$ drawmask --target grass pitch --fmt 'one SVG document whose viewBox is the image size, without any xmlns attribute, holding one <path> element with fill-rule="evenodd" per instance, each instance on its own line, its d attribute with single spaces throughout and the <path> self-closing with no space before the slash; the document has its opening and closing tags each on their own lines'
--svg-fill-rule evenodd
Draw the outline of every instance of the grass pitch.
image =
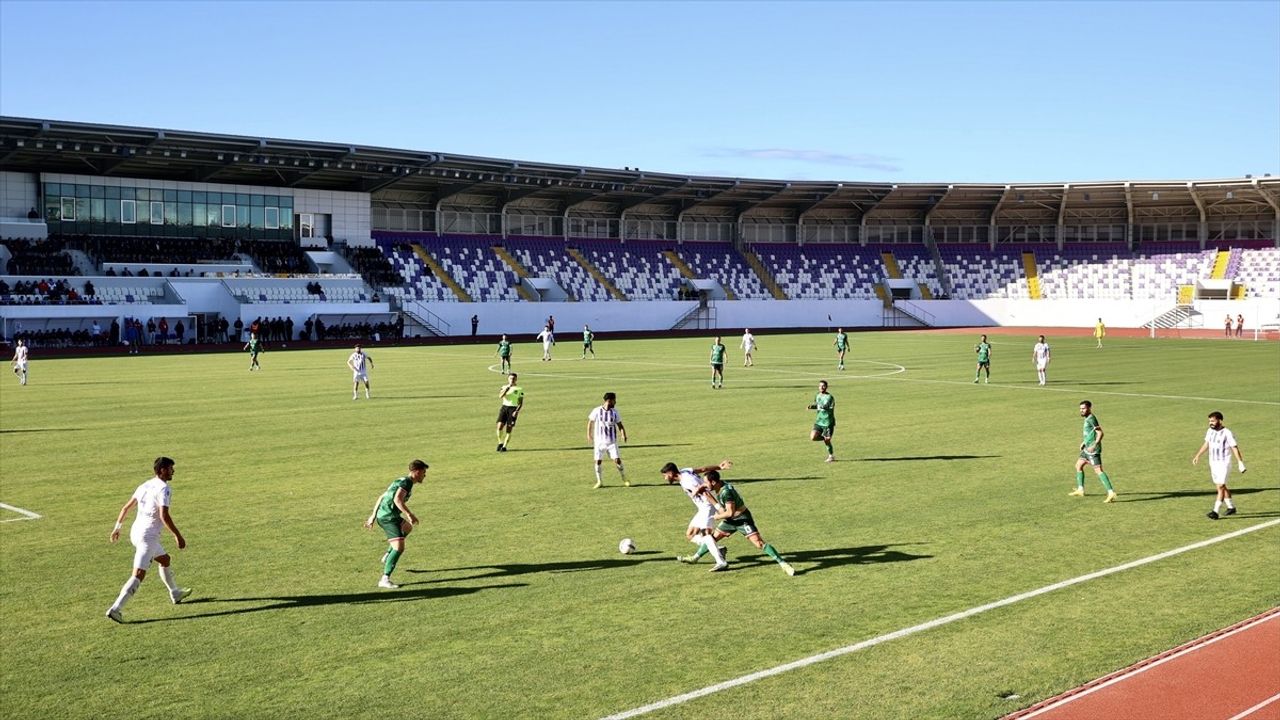
<svg viewBox="0 0 1280 720">
<path fill-rule="evenodd" d="M 257 373 L 240 354 L 44 361 L 34 352 L 30 385 L 0 384 L 0 502 L 41 514 L 37 521 L 0 508 L 0 715 L 8 717 L 269 717 L 598 718 L 1280 516 L 1280 349 L 1273 343 L 1127 340 L 1096 350 L 1088 338 L 1054 339 L 1049 387 L 1037 388 L 1029 354 L 1035 337 L 995 336 L 992 385 L 972 385 L 974 337 L 926 333 L 855 334 L 847 371 L 836 372 L 830 335 L 762 336 L 753 369 L 731 348 L 723 391 L 708 388 L 708 339 L 597 342 L 598 359 L 578 361 L 579 345 L 563 341 L 548 364 L 532 344 L 518 347 L 514 363 L 528 395 L 508 454 L 493 451 L 499 377 L 490 346 L 372 349 L 374 400 L 351 401 L 347 350 L 267 352 Z M 1280 526 L 1050 594 L 656 713 L 662 719 L 723 713 L 752 718 L 993 718 L 1280 603 Z M 692 505 L 657 474 L 662 463 L 709 464 L 728 456 L 737 466 L 724 477 L 740 489 L 766 537 L 799 569 L 792 579 L 740 537 L 726 540 L 731 572 L 675 564 Z M 172 513 L 190 545 L 181 553 L 166 534 L 179 584 L 196 589 L 191 601 L 172 607 L 154 569 L 126 609 L 123 627 L 102 617 L 130 570 L 131 547 L 106 542 L 115 514 L 161 453 L 176 458 Z M 398 591 L 376 589 L 384 538 L 360 527 L 375 499 L 415 456 L 432 464 L 410 505 L 422 519 L 397 570 Z M 1204 518 L 1213 496 L 1207 465 L 1190 466 L 1211 410 L 1221 410 L 1241 443 L 1250 472 L 1230 477 L 1240 513 L 1215 523 Z M 585 418 L 607 389 L 616 392 L 631 442 L 621 448 L 633 488 L 606 465 L 605 489 L 594 490 Z M 1080 431 L 1077 402 L 1088 398 L 1106 431 L 1104 458 L 1121 500 L 1109 506 L 1090 472 L 1085 499 L 1069 498 Z M 805 409 L 823 377 L 837 399 L 836 464 L 807 437 L 814 413 Z M 621 537 L 635 538 L 637 554 L 616 552 Z"/>
</svg>

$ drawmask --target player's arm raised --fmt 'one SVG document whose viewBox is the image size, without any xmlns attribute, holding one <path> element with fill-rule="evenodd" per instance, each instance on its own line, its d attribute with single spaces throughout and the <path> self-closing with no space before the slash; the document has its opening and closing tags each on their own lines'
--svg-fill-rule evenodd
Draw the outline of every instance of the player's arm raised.
<svg viewBox="0 0 1280 720">
<path fill-rule="evenodd" d="M 121 509 L 118 514 L 113 530 L 110 535 L 110 541 L 113 543 L 118 540 L 124 519 L 127 514 L 136 504 L 136 499 L 131 497 Z"/>
</svg>

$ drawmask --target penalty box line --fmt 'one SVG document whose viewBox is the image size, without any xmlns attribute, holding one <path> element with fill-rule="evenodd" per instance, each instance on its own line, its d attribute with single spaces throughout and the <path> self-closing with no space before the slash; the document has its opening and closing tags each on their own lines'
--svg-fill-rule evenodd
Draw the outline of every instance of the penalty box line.
<svg viewBox="0 0 1280 720">
<path fill-rule="evenodd" d="M 1 522 L 10 522 L 41 519 L 42 516 L 34 512 L 13 506 L 4 503 L 0 503 L 0 509 L 11 511 L 24 516 L 20 518 L 11 518 L 0 521 Z"/>
<path fill-rule="evenodd" d="M 733 688 L 833 659 L 887 642 L 945 625 L 1072 586 L 1155 562 L 1264 529 L 1280 525 L 1280 519 L 1275 519 L 1228 533 L 1109 568 L 1086 574 L 899 630 L 850 645 L 821 653 L 712 685 L 636 708 L 607 716 L 601 720 L 624 720 L 660 710 Z"/>
</svg>

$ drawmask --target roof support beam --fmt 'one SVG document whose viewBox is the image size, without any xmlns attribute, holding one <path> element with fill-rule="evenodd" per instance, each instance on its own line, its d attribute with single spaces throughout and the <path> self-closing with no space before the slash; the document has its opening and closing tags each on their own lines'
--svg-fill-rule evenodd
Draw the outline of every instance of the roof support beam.
<svg viewBox="0 0 1280 720">
<path fill-rule="evenodd" d="M 993 208 L 989 220 L 989 246 L 994 251 L 997 237 L 998 219 L 1000 210 L 1006 202 L 1012 191 L 1012 185 L 1005 185 L 1004 190 L 996 204 Z"/>
<path fill-rule="evenodd" d="M 866 236 L 867 218 L 870 212 L 872 211 L 888 197 L 898 188 L 898 184 L 892 184 L 888 192 L 877 198 L 868 206 L 864 209 L 855 203 L 862 212 L 859 222 L 859 240 L 861 245 L 866 246 Z"/>
<path fill-rule="evenodd" d="M 1132 183 L 1127 181 L 1123 185 L 1127 214 L 1126 235 L 1126 240 L 1129 250 L 1132 250 L 1134 246 L 1135 224 L 1135 215 L 1132 194 Z"/>
<path fill-rule="evenodd" d="M 814 209 L 833 196 L 840 192 L 843 188 L 843 183 L 837 183 L 833 189 L 825 193 L 820 193 L 814 200 L 798 209 L 797 218 L 797 245 L 804 245 L 804 220 L 807 213 Z"/>
<path fill-rule="evenodd" d="M 933 200 L 925 212 L 923 220 L 924 227 L 928 228 L 931 223 L 931 217 L 936 208 L 946 200 L 953 191 L 956 185 L 950 184 L 941 196 Z"/>
<path fill-rule="evenodd" d="M 1280 202 L 1266 189 L 1261 184 L 1257 178 L 1254 178 L 1251 183 L 1256 192 L 1270 205 L 1274 213 L 1272 235 L 1276 244 L 1280 247 Z"/>
<path fill-rule="evenodd" d="M 1204 250 L 1208 235 L 1207 216 L 1206 209 L 1203 201 L 1197 193 L 1194 182 L 1187 182 L 1187 189 L 1199 212 L 1198 235 L 1201 250 Z"/>
</svg>

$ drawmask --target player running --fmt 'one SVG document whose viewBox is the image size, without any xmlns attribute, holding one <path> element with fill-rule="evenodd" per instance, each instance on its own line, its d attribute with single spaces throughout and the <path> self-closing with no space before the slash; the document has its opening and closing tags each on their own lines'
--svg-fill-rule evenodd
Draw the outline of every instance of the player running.
<svg viewBox="0 0 1280 720">
<path fill-rule="evenodd" d="M 1221 412 L 1215 411 L 1208 415 L 1209 428 L 1205 436 L 1204 442 L 1192 459 L 1192 465 L 1198 464 L 1200 457 L 1207 451 L 1209 455 L 1209 463 L 1212 481 L 1216 487 L 1217 494 L 1213 508 L 1206 516 L 1213 521 L 1219 519 L 1219 511 L 1223 503 L 1227 505 L 1226 515 L 1233 515 L 1237 512 L 1227 485 L 1227 480 L 1233 453 L 1238 465 L 1238 471 L 1242 474 L 1247 470 L 1242 455 L 1232 431 L 1226 428 L 1223 423 L 1224 418 Z"/>
<path fill-rule="evenodd" d="M 700 475 L 704 473 L 732 467 L 732 462 L 726 459 L 717 465 L 681 469 L 671 462 L 666 463 L 661 470 L 662 477 L 670 484 L 678 483 L 694 505 L 696 510 L 686 529 L 686 539 L 699 547 L 693 555 L 676 557 L 677 561 L 684 563 L 695 563 L 705 554 L 710 553 L 716 562 L 711 572 L 724 570 L 729 566 L 724 558 L 722 549 L 718 547 L 711 534 L 714 527 L 715 497 Z"/>
<path fill-rule="evenodd" d="M 511 369 L 511 363 L 512 345 L 505 334 L 503 334 L 498 344 L 495 352 L 500 357 L 500 372 L 506 373 L 510 373 Z"/>
<path fill-rule="evenodd" d="M 256 334 L 251 334 L 249 341 L 244 346 L 243 350 L 247 350 L 251 356 L 251 362 L 249 367 L 249 371 L 257 370 L 261 369 L 258 359 L 259 354 L 262 350 L 262 344 Z"/>
<path fill-rule="evenodd" d="M 154 477 L 137 487 L 133 494 L 120 510 L 113 530 L 110 535 L 110 542 L 118 542 L 124 519 L 130 510 L 136 506 L 137 512 L 130 530 L 130 539 L 135 548 L 132 574 L 122 588 L 117 598 L 106 612 L 106 617 L 118 623 L 123 623 L 122 609 L 139 587 L 153 560 L 160 565 L 160 576 L 168 591 L 172 603 L 178 604 L 192 593 L 190 589 L 177 587 L 170 564 L 170 557 L 161 544 L 161 532 L 165 527 L 173 534 L 179 549 L 186 548 L 185 538 L 177 528 L 169 513 L 170 497 L 169 483 L 173 477 L 175 461 L 162 455 L 153 462 Z"/>
<path fill-rule="evenodd" d="M 991 346 L 987 339 L 987 335 L 983 334 L 980 338 L 980 342 L 975 346 L 975 351 L 977 355 L 977 366 L 973 383 L 978 383 L 984 368 L 986 372 L 986 383 L 989 384 L 990 380 L 990 368 Z"/>
<path fill-rule="evenodd" d="M 741 495 L 732 485 L 722 482 L 718 469 L 710 469 L 704 475 L 707 486 L 716 497 L 717 506 L 721 509 L 712 517 L 719 523 L 710 536 L 714 542 L 740 532 L 755 546 L 775 561 L 788 576 L 795 576 L 795 569 L 784 560 L 773 546 L 763 541 L 752 515 Z"/>
<path fill-rule="evenodd" d="M 810 437 L 811 441 L 823 440 L 828 453 L 825 462 L 831 463 L 835 461 L 832 443 L 832 438 L 835 428 L 835 399 L 828 391 L 828 384 L 825 379 L 819 382 L 818 391 L 813 404 L 808 405 L 808 409 L 817 411 Z"/>
<path fill-rule="evenodd" d="M 406 506 L 415 485 L 422 483 L 429 467 L 424 461 L 416 459 L 409 464 L 408 474 L 393 481 L 376 502 L 370 515 L 364 524 L 364 528 L 371 528 L 376 522 L 386 535 L 390 547 L 382 558 L 384 572 L 377 585 L 381 588 L 394 589 L 400 587 L 391 581 L 391 575 L 404 552 L 407 535 L 419 524 L 419 518 Z"/>
<path fill-rule="evenodd" d="M 510 373 L 507 384 L 501 388 L 498 396 L 502 401 L 499 414 L 497 419 L 496 434 L 498 441 L 496 452 L 506 452 L 509 441 L 524 400 L 524 390 L 516 384 L 519 376 L 515 373 Z"/>
<path fill-rule="evenodd" d="M 716 336 L 715 341 L 711 347 L 710 362 L 712 370 L 711 381 L 711 387 L 715 389 L 723 387 L 723 369 L 725 361 L 726 347 L 722 342 L 720 336 Z"/>
<path fill-rule="evenodd" d="M 595 466 L 595 482 L 593 489 L 602 488 L 602 471 L 601 466 L 603 457 L 606 453 L 613 459 L 624 486 L 630 487 L 618 449 L 617 440 L 620 432 L 623 442 L 627 441 L 627 434 L 619 413 L 615 408 L 617 395 L 611 391 L 603 394 L 603 404 L 590 413 L 587 422 L 587 431 L 588 441 L 593 443 Z"/>
<path fill-rule="evenodd" d="M 845 370 L 845 355 L 849 347 L 849 342 L 848 335 L 844 332 L 842 328 L 838 328 L 833 344 L 836 348 L 838 359 L 838 363 L 837 370 Z"/>
</svg>

